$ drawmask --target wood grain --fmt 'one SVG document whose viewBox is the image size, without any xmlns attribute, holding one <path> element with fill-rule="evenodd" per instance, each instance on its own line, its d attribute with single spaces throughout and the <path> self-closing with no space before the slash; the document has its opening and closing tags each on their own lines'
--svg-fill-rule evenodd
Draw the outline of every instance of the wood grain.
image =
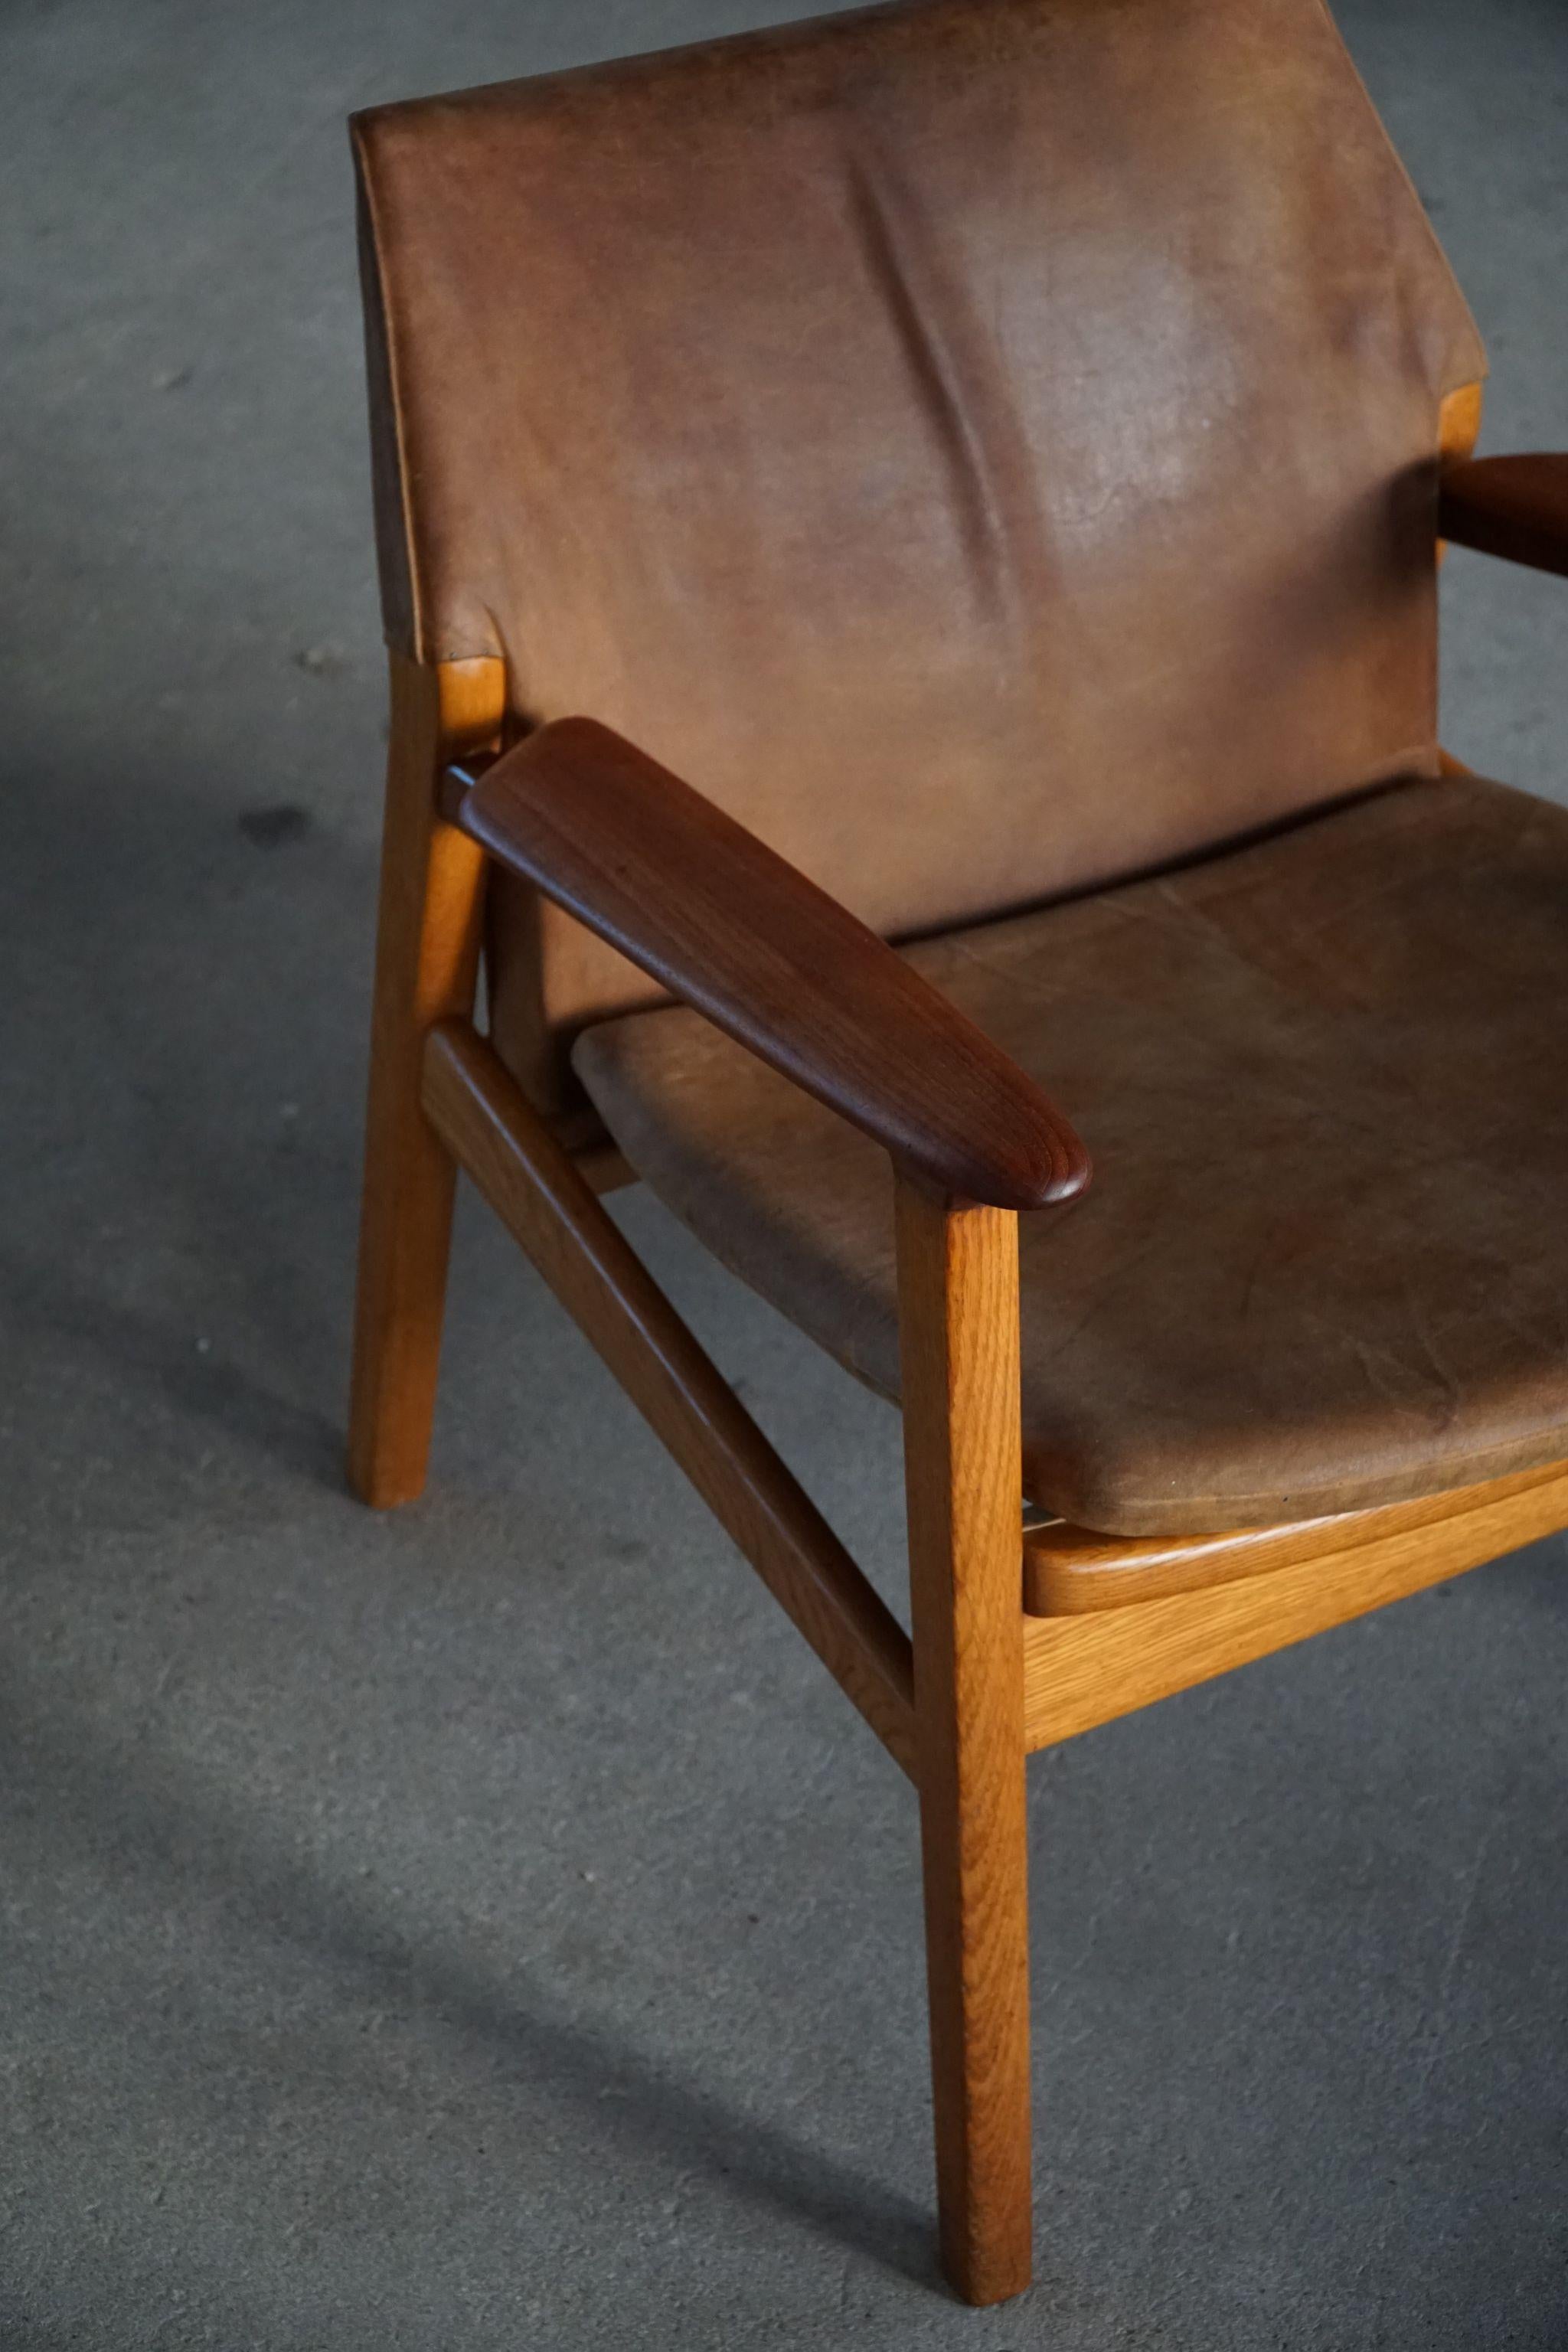
<svg viewBox="0 0 1568 2352">
<path fill-rule="evenodd" d="M 1473 456 L 1482 424 L 1486 385 L 1480 381 L 1458 388 L 1442 398 L 1439 415 L 1439 456 L 1444 467 L 1464 463 Z"/>
<path fill-rule="evenodd" d="M 391 661 L 391 710 L 350 1422 L 349 1477 L 360 1496 L 379 1508 L 416 1498 L 425 1485 L 445 1297 L 455 1171 L 419 1108 L 424 1036 L 436 1021 L 472 1010 L 481 930 L 483 858 L 474 843 L 437 815 L 437 782 L 447 761 L 496 736 L 504 716 L 505 666 L 489 659 L 423 667 L 395 654 Z"/>
<path fill-rule="evenodd" d="M 906 1772 L 916 1768 L 910 1642 L 733 1393 L 488 1045 L 465 1023 L 436 1029 L 426 1046 L 423 1100 L 434 1126 L 764 1582 Z"/>
<path fill-rule="evenodd" d="M 1005 1054 L 875 934 L 725 813 L 605 727 L 578 719 L 544 726 L 499 761 L 459 800 L 457 821 L 499 861 L 544 892 L 628 958 L 780 1071 L 884 1145 L 896 1160 L 938 1187 L 1017 1210 L 1070 1197 L 1088 1181 L 1089 1159 L 1064 1118 Z"/>
<path fill-rule="evenodd" d="M 1307 1559 L 1322 1559 L 1389 1536 L 1441 1527 L 1449 1519 L 1568 1477 L 1568 1464 L 1561 1463 L 1486 1483 L 1398 1504 L 1279 1526 L 1191 1538 L 1131 1538 L 1108 1536 L 1057 1521 L 1024 1530 L 1024 1604 L 1026 1614 L 1046 1617 L 1087 1613 L 1244 1580 Z"/>
<path fill-rule="evenodd" d="M 1460 1573 L 1568 1526 L 1568 1472 L 1559 1471 L 1464 1511 L 1205 1591 L 1157 1599 L 1093 1614 L 1024 1620 L 1026 1739 L 1031 1749 L 1055 1743 Z"/>
<path fill-rule="evenodd" d="M 1481 429 L 1486 386 L 1482 381 L 1458 388 L 1444 396 L 1439 414 L 1439 469 L 1467 461 L 1473 455 Z M 1439 567 L 1444 562 L 1447 551 L 1447 541 L 1438 537 L 1436 553 Z"/>
<path fill-rule="evenodd" d="M 897 1228 L 914 1667 L 941 2233 L 944 2269 L 968 2302 L 990 2304 L 1023 2291 L 1032 2273 L 1032 2199 L 1022 1633 L 1017 1594 L 1020 1470 L 1017 1227 L 1015 1214 L 986 1206 L 947 1204 L 901 1180 L 897 1186 Z"/>
<path fill-rule="evenodd" d="M 1568 577 L 1568 455 L 1538 453 L 1489 458 L 1450 467 L 1442 477 L 1439 503 L 1439 530 L 1446 540 L 1513 562 Z"/>
</svg>

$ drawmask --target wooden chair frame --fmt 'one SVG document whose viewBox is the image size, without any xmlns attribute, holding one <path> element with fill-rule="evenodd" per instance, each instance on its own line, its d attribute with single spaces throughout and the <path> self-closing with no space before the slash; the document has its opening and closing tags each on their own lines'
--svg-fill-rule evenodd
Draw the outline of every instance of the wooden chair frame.
<svg viewBox="0 0 1568 2352">
<path fill-rule="evenodd" d="M 447 764 L 499 740 L 506 716 L 504 665 L 490 659 L 423 666 L 395 656 L 351 1437 L 351 1478 L 362 1496 L 383 1508 L 412 1499 L 426 1480 L 457 1170 L 466 1170 L 920 1794 L 942 2250 L 948 2278 L 968 2302 L 995 2303 L 1029 2284 L 1032 2254 L 1025 1767 L 1026 1755 L 1568 1526 L 1568 1464 L 1412 1504 L 1236 1536 L 1137 1543 L 1020 1518 L 1017 1213 L 943 1194 L 900 1171 L 897 1213 L 912 1635 L 903 1632 L 643 1266 L 597 1197 L 633 1173 L 612 1149 L 572 1154 L 533 1109 L 473 1023 L 487 854 L 444 814 L 440 783 Z"/>
</svg>

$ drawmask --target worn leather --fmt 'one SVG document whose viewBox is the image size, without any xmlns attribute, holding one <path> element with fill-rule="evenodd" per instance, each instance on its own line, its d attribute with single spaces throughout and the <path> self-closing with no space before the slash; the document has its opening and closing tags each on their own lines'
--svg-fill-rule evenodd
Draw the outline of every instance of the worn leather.
<svg viewBox="0 0 1568 2352">
<path fill-rule="evenodd" d="M 375 110 L 357 119 L 383 582 L 390 638 L 420 660 L 503 655 L 519 725 L 579 711 L 609 723 L 732 813 L 885 935 L 942 928 L 1135 871 L 1434 761 L 1434 537 L 1439 400 L 1485 372 L 1477 335 L 1414 194 L 1319 0 L 905 0 L 905 4 L 570 74 Z M 498 902 L 495 1022 L 500 1046 L 541 1100 L 556 1091 L 555 1041 L 588 1016 L 645 998 L 648 985 L 603 945 L 513 889 Z"/>
<path fill-rule="evenodd" d="M 1079 1201 L 1021 1218 L 1025 1470 L 1031 1497 L 1079 1524 L 1129 1535 L 1202 1533 L 1391 1502 L 1568 1456 L 1568 810 L 1463 776 L 1392 788 L 1183 870 L 912 948 L 910 958 L 1059 1101 L 1094 1156 L 1095 1182 Z M 884 1154 L 683 1008 L 596 1025 L 578 1041 L 575 1061 L 611 1130 L 652 1188 L 731 1267 L 879 1391 L 895 1396 L 900 1381 L 889 1164 Z"/>
</svg>

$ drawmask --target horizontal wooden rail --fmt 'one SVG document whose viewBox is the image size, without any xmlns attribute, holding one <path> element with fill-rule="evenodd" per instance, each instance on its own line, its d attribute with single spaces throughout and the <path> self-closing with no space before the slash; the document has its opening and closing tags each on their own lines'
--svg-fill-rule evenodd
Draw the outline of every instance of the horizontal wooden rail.
<svg viewBox="0 0 1568 2352">
<path fill-rule="evenodd" d="M 1397 1504 L 1278 1526 L 1200 1537 L 1137 1539 L 1103 1535 L 1056 1520 L 1024 1531 L 1024 1604 L 1026 1613 L 1042 1618 L 1089 1613 L 1230 1583 L 1310 1559 L 1321 1559 L 1389 1537 L 1427 1528 L 1440 1545 L 1447 1525 L 1489 1504 L 1527 1496 L 1538 1487 L 1568 1479 L 1568 1463 L 1561 1462 L 1497 1480 Z"/>
<path fill-rule="evenodd" d="M 912 1661 L 909 1638 L 799 1486 L 486 1042 L 466 1023 L 437 1026 L 426 1047 L 423 1101 L 432 1124 L 707 1502 L 723 1527 L 905 1771 L 915 1773 Z"/>
<path fill-rule="evenodd" d="M 1026 1738 L 1029 1749 L 1048 1746 L 1489 1561 L 1568 1526 L 1568 1473 L 1560 1469 L 1533 1483 L 1447 1517 L 1230 1583 L 1093 1613 L 1025 1620 Z"/>
</svg>

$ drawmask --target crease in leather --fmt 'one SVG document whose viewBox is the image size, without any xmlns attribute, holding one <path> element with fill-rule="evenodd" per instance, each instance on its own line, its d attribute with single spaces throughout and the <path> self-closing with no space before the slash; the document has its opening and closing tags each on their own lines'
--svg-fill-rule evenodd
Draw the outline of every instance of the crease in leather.
<svg viewBox="0 0 1568 2352">
<path fill-rule="evenodd" d="M 413 506 L 406 473 L 406 436 L 398 393 L 381 257 L 382 244 L 374 222 L 375 194 L 357 134 L 353 141 L 356 210 L 356 243 L 363 318 L 367 385 L 373 420 L 371 441 L 374 523 L 384 631 L 389 646 L 416 655 L 426 637 L 420 611 L 413 542 Z"/>
<path fill-rule="evenodd" d="M 917 408 L 926 418 L 948 475 L 976 604 L 1016 637 L 1028 635 L 1047 575 L 1027 440 L 994 352 L 989 352 L 958 274 L 939 260 L 933 226 L 882 143 L 863 133 L 849 139 L 843 164 L 849 209 L 858 226 L 868 280 L 882 302 L 907 360 Z"/>
</svg>

